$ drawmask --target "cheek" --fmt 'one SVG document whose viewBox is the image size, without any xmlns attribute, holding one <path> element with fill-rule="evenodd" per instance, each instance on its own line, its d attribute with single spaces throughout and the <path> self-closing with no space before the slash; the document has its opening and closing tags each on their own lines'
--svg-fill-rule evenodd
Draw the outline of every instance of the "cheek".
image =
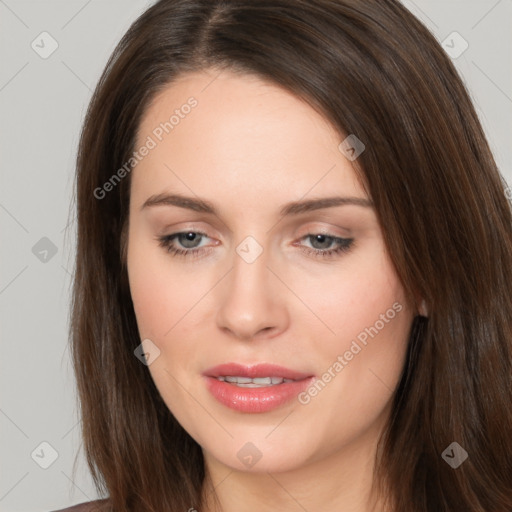
<svg viewBox="0 0 512 512">
<path fill-rule="evenodd" d="M 398 277 L 379 240 L 375 240 L 369 248 L 341 261 L 339 265 L 330 267 L 320 273 L 313 275 L 305 274 L 294 280 L 294 290 L 305 302 L 313 313 L 308 320 L 306 315 L 303 321 L 308 322 L 310 330 L 316 324 L 323 345 L 330 354 L 333 350 L 349 350 L 350 341 L 358 338 L 363 341 L 377 331 L 391 335 L 397 334 L 407 328 L 409 322 L 403 289 Z"/>
<path fill-rule="evenodd" d="M 403 368 L 413 314 L 405 298 L 404 290 L 392 265 L 381 247 L 369 252 L 365 258 L 359 259 L 352 269 L 349 264 L 338 277 L 334 276 L 316 304 L 320 316 L 331 329 L 314 348 L 322 363 L 317 385 L 309 389 L 302 401 L 313 415 L 324 418 L 325 435 L 336 437 L 341 429 L 348 435 L 355 435 L 373 423 L 383 413 L 398 382 Z M 351 423 L 346 423 L 346 411 L 350 411 Z"/>
<path fill-rule="evenodd" d="M 348 259 L 346 264 L 324 278 L 316 276 L 303 284 L 302 293 L 311 308 L 324 325 L 319 327 L 317 319 L 302 320 L 302 327 L 313 333 L 314 324 L 319 333 L 311 350 L 317 359 L 320 381 L 316 389 L 311 389 L 311 398 L 315 400 L 319 412 L 329 410 L 328 403 L 340 403 L 363 423 L 381 412 L 397 384 L 403 367 L 413 315 L 406 301 L 403 287 L 381 244 L 377 244 L 373 249 L 361 254 L 359 258 Z M 333 424 L 339 424 L 339 419 L 332 417 Z M 304 403 L 310 399 L 304 396 Z"/>
<path fill-rule="evenodd" d="M 191 318 L 187 314 L 195 301 L 194 297 L 199 292 L 186 284 L 191 278 L 174 271 L 165 250 L 158 248 L 154 241 L 145 240 L 143 236 L 137 238 L 137 233 L 133 233 L 131 238 L 135 242 L 129 245 L 127 256 L 129 283 L 136 319 L 141 340 L 149 339 L 158 347 L 159 355 L 148 367 L 156 386 L 170 410 L 186 411 L 189 407 L 186 394 L 181 392 L 180 382 L 182 381 L 179 372 L 192 373 L 193 362 L 197 360 L 198 346 L 192 343 L 176 343 L 177 339 L 182 340 L 188 339 L 193 328 L 187 321 Z"/>
<path fill-rule="evenodd" d="M 158 247 L 158 243 L 143 233 L 137 233 L 135 229 L 130 236 L 133 241 L 128 247 L 127 258 L 129 283 L 136 319 L 141 340 L 149 339 L 159 348 L 159 357 L 148 367 L 157 387 L 163 395 L 169 407 L 173 409 L 186 402 L 186 396 L 181 396 L 179 383 L 173 377 L 183 380 L 179 375 L 183 373 L 188 376 L 197 373 L 195 366 L 200 358 L 202 347 L 195 340 L 202 319 L 196 316 L 204 302 L 200 300 L 212 286 L 203 274 L 200 280 L 196 274 L 186 270 L 186 266 L 177 266 L 165 249 Z"/>
<path fill-rule="evenodd" d="M 193 276 L 176 271 L 170 256 L 163 248 L 158 247 L 158 242 L 143 234 L 139 236 L 135 228 L 129 238 L 134 242 L 129 244 L 127 254 L 128 274 L 131 295 L 141 337 L 159 340 L 163 340 L 170 335 L 174 327 L 186 314 L 200 292 L 197 283 L 191 286 Z"/>
<path fill-rule="evenodd" d="M 162 337 L 164 333 L 172 327 L 171 323 L 172 319 L 169 313 L 168 301 L 172 301 L 170 287 L 165 286 L 162 279 L 157 279 L 153 266 L 153 271 L 148 271 L 145 264 L 136 263 L 132 265 L 129 273 L 130 289 L 135 312 L 141 338 L 145 338 L 156 339 Z"/>
</svg>

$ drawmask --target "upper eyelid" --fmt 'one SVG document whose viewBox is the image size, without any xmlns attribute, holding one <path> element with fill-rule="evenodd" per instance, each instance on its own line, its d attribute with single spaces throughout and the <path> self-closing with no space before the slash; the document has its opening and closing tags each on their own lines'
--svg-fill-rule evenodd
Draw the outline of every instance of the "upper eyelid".
<svg viewBox="0 0 512 512">
<path fill-rule="evenodd" d="M 304 234 L 300 235 L 300 237 L 306 236 L 310 234 L 322 234 L 338 238 L 350 238 L 352 235 L 352 230 L 347 228 L 342 228 L 339 226 L 331 228 L 324 226 L 312 227 L 305 229 Z M 216 238 L 209 235 L 206 231 L 210 231 L 210 229 L 204 229 L 200 227 L 186 227 L 178 229 L 168 226 L 163 230 L 162 236 L 168 236 L 191 232 L 198 233 L 209 237 L 210 238 Z M 346 234 L 337 234 L 336 231 L 346 231 Z M 297 229 L 294 228 L 293 231 L 302 231 L 302 227 Z M 229 230 L 229 235 L 233 234 L 232 230 Z M 215 227 L 212 229 L 218 231 Z"/>
<path fill-rule="evenodd" d="M 347 217 L 336 218 L 326 212 L 318 211 L 305 214 L 300 214 L 295 218 L 287 220 L 283 218 L 266 230 L 267 234 L 280 225 L 282 230 L 296 232 L 304 227 L 304 225 L 315 225 L 320 224 L 321 227 L 310 228 L 306 233 L 320 233 L 340 237 L 348 237 L 352 236 L 352 230 L 348 226 L 344 227 L 343 224 L 347 224 L 353 227 L 361 228 L 365 230 L 369 227 L 366 217 L 359 214 L 355 217 L 351 214 Z M 160 225 L 158 229 L 162 235 L 178 233 L 185 231 L 206 231 L 226 234 L 228 236 L 234 236 L 234 231 L 222 221 L 222 226 L 214 219 L 207 221 L 190 219 L 189 221 L 172 223 L 159 223 L 156 217 L 156 226 Z M 175 227 L 181 224 L 185 228 Z M 364 210 L 369 210 L 366 208 L 358 208 Z M 315 218 L 310 217 L 313 213 Z M 193 224 L 188 227 L 187 224 Z M 326 224 L 330 226 L 321 226 Z"/>
</svg>

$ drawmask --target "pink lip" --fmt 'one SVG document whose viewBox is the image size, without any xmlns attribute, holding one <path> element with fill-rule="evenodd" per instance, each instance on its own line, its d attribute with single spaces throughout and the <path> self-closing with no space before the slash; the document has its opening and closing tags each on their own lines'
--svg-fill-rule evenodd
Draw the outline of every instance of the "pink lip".
<svg viewBox="0 0 512 512">
<path fill-rule="evenodd" d="M 308 387 L 314 377 L 310 374 L 299 372 L 272 364 L 258 364 L 250 366 L 246 366 L 235 363 L 229 363 L 213 367 L 203 372 L 208 390 L 222 404 L 239 412 L 252 413 L 261 413 L 270 411 L 288 402 Z M 256 388 L 244 388 L 216 379 L 220 376 L 238 376 L 251 378 L 266 377 L 277 377 L 294 380 L 294 382 Z"/>
</svg>

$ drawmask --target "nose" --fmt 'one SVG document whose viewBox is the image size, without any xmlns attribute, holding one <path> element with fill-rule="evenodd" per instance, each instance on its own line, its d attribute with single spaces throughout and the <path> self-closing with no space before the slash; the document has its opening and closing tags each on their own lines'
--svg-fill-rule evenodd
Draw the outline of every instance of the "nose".
<svg viewBox="0 0 512 512">
<path fill-rule="evenodd" d="M 240 340 L 249 340 L 274 337 L 287 328 L 289 320 L 289 316 L 286 304 L 284 285 L 267 266 L 268 262 L 267 253 L 265 251 L 254 261 L 250 263 L 235 253 L 233 261 L 233 268 L 226 277 L 224 285 L 221 289 L 220 304 L 217 314 L 217 324 L 219 328 L 233 337 Z"/>
</svg>

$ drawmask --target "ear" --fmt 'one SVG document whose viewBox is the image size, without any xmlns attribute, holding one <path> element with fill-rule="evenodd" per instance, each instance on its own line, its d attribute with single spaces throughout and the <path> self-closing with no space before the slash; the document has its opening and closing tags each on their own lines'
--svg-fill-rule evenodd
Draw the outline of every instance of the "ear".
<svg viewBox="0 0 512 512">
<path fill-rule="evenodd" d="M 424 299 L 421 299 L 420 305 L 418 307 L 418 311 L 420 315 L 424 317 L 428 317 L 428 309 L 426 305 L 426 303 Z"/>
</svg>

